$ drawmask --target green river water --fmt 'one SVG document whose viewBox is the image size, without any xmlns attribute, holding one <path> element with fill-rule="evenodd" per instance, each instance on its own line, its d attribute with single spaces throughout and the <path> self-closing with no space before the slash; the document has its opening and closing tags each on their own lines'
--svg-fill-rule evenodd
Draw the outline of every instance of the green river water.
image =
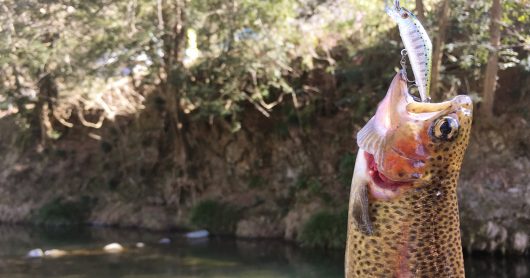
<svg viewBox="0 0 530 278">
<path fill-rule="evenodd" d="M 175 233 L 157 233 L 135 230 L 99 228 L 86 228 L 75 230 L 47 230 L 18 226 L 0 226 L 0 277 L 18 278 L 49 277 L 75 278 L 80 277 L 134 277 L 138 278 L 173 277 L 243 277 L 253 278 L 294 277 L 343 277 L 343 251 L 328 251 L 300 248 L 288 243 L 277 241 L 238 240 L 227 238 L 212 238 L 204 240 L 187 240 Z M 501 257 L 472 255 L 466 257 L 466 277 L 489 278 L 517 278 L 530 277 L 530 257 Z M 79 253 L 76 255 L 68 255 L 57 258 L 25 258 L 26 253 L 33 248 L 58 249 Z M 112 242 L 119 242 L 125 247 L 125 251 L 118 254 L 107 254 L 102 251 L 102 246 Z M 170 244 L 159 243 L 160 238 L 171 238 Z M 146 247 L 138 248 L 134 245 L 138 242 L 143 242 Z"/>
</svg>

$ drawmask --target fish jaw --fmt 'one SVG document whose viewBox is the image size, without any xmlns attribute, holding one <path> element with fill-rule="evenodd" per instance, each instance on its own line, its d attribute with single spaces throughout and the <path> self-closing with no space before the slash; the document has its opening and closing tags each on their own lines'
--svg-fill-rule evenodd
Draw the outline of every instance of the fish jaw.
<svg viewBox="0 0 530 278">
<path fill-rule="evenodd" d="M 404 190 L 408 189 L 412 184 L 409 182 L 404 182 L 394 181 L 385 176 L 383 173 L 379 172 L 377 165 L 372 154 L 363 151 L 363 155 L 364 155 L 367 166 L 366 167 L 367 174 L 370 178 L 368 185 L 369 192 L 371 197 L 378 200 L 389 200 L 397 196 Z"/>
</svg>

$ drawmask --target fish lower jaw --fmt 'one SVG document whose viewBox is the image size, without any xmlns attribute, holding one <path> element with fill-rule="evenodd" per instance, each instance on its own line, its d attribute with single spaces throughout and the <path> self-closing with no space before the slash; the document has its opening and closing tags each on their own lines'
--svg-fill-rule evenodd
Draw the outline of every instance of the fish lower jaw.
<svg viewBox="0 0 530 278">
<path fill-rule="evenodd" d="M 366 159 L 367 163 L 367 173 L 371 180 L 369 181 L 368 185 L 369 191 L 371 196 L 376 199 L 387 200 L 391 199 L 399 195 L 404 189 L 409 188 L 412 184 L 409 182 L 405 182 L 393 181 L 389 179 L 383 174 L 379 171 L 376 163 L 372 154 L 365 152 Z"/>
<path fill-rule="evenodd" d="M 371 197 L 378 200 L 388 200 L 392 199 L 396 197 L 402 193 L 404 189 L 410 187 L 411 183 L 400 183 L 399 185 L 384 183 L 386 182 L 380 182 L 376 179 L 372 178 L 372 179 L 368 184 L 368 186 Z M 370 175 L 370 170 L 369 173 Z"/>
</svg>

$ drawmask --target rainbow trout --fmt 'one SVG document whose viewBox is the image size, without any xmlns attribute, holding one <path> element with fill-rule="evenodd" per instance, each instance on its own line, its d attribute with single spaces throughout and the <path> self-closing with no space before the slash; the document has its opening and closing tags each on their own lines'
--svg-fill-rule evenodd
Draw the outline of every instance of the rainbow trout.
<svg viewBox="0 0 530 278">
<path fill-rule="evenodd" d="M 386 95 L 379 105 L 376 113 L 357 134 L 358 151 L 351 188 L 345 268 L 346 278 L 359 277 L 365 278 L 374 277 L 405 278 L 412 277 L 465 277 L 461 245 L 456 189 L 460 168 L 470 133 L 472 118 L 472 101 L 468 96 L 460 95 L 448 101 L 437 103 L 416 102 L 408 92 L 407 83 L 399 72 L 394 78 Z"/>
<path fill-rule="evenodd" d="M 415 78 L 415 82 L 418 88 L 422 101 L 428 100 L 430 95 L 430 88 L 432 61 L 432 43 L 424 28 L 414 14 L 408 10 L 399 6 L 399 1 L 395 1 L 395 5 L 391 6 L 387 5 L 385 9 L 387 13 L 398 25 L 399 31 L 406 50 L 407 55 L 409 58 L 413 73 Z"/>
</svg>

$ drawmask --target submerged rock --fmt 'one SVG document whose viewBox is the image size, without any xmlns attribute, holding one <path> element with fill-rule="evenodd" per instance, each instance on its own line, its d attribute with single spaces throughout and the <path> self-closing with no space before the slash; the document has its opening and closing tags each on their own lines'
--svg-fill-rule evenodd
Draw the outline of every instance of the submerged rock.
<svg viewBox="0 0 530 278">
<path fill-rule="evenodd" d="M 43 257 L 44 253 L 42 249 L 38 248 L 37 249 L 33 249 L 31 250 L 27 253 L 26 257 L 31 258 L 38 258 Z"/>
<path fill-rule="evenodd" d="M 524 232 L 516 232 L 513 239 L 513 249 L 521 253 L 522 254 L 524 254 L 527 248 L 528 244 L 528 237 L 526 233 Z"/>
<path fill-rule="evenodd" d="M 167 238 L 163 238 L 159 240 L 159 243 L 162 244 L 167 244 L 171 243 L 171 239 Z"/>
<path fill-rule="evenodd" d="M 195 239 L 206 238 L 209 236 L 209 232 L 206 230 L 199 230 L 191 232 L 185 234 L 185 237 L 189 239 Z"/>
<path fill-rule="evenodd" d="M 145 247 L 145 244 L 142 242 L 138 242 L 134 245 L 138 248 L 142 248 Z"/>
<path fill-rule="evenodd" d="M 44 252 L 44 256 L 49 257 L 55 258 L 63 256 L 67 254 L 67 252 L 63 250 L 57 249 L 50 249 L 52 250 L 47 250 Z"/>
<path fill-rule="evenodd" d="M 104 246 L 103 250 L 106 252 L 112 253 L 116 253 L 124 251 L 124 250 L 123 246 L 118 243 L 111 243 L 105 246 Z"/>
</svg>

